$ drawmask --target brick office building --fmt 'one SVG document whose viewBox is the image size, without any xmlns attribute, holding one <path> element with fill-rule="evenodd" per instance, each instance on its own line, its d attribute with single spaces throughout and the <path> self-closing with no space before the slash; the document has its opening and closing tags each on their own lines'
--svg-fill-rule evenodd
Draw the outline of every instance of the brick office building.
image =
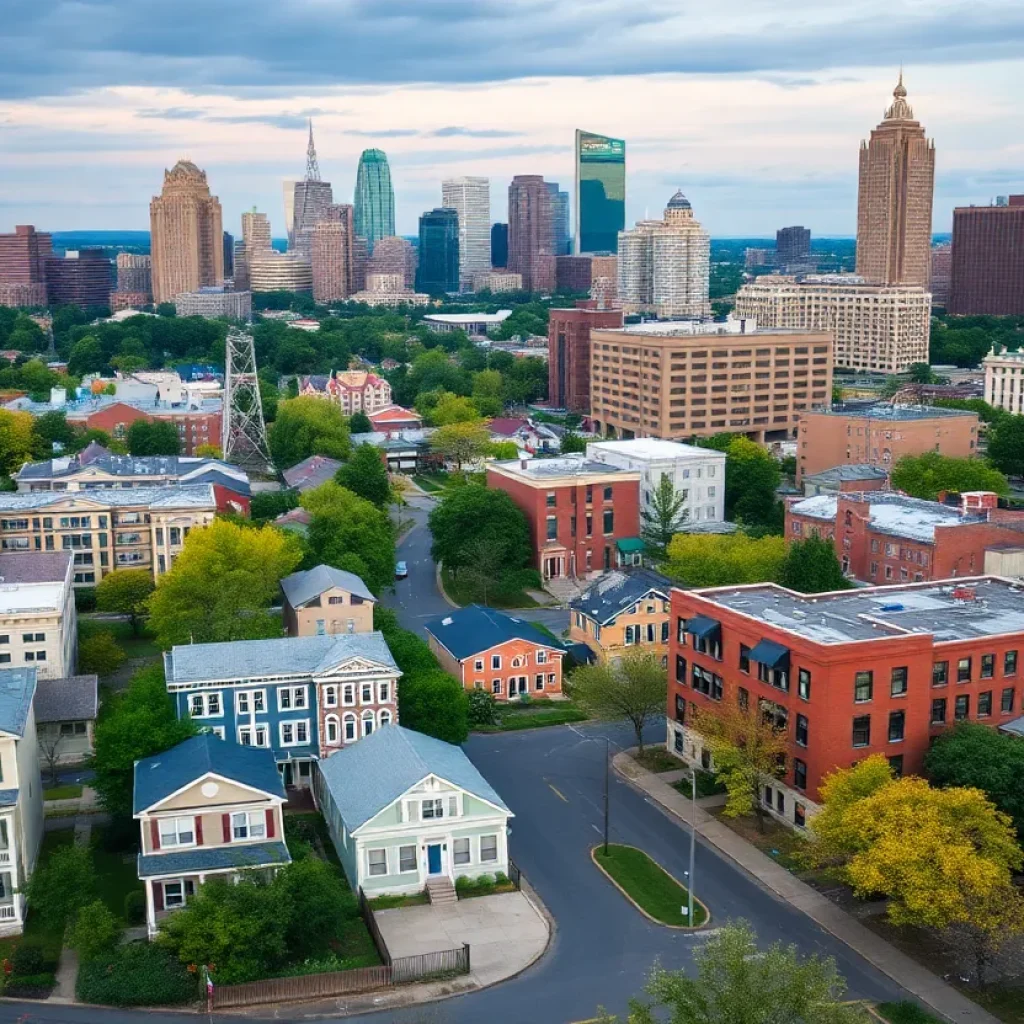
<svg viewBox="0 0 1024 1024">
<path fill-rule="evenodd" d="M 0 235 L 0 303 L 7 305 L 43 306 L 47 304 L 46 265 L 47 260 L 52 254 L 52 236 L 48 233 L 37 232 L 32 225 L 16 225 L 14 233 Z"/>
<path fill-rule="evenodd" d="M 548 350 L 549 382 L 548 400 L 552 406 L 587 415 L 590 410 L 590 338 L 592 328 L 620 329 L 624 323 L 621 310 L 597 309 L 595 301 L 580 301 L 573 309 L 550 309 L 549 315 Z"/>
<path fill-rule="evenodd" d="M 784 775 L 762 791 L 762 803 L 778 819 L 801 828 L 816 809 L 821 782 L 828 773 L 875 753 L 886 756 L 897 772 L 919 773 L 932 737 L 956 721 L 968 720 L 999 726 L 1021 721 L 1022 687 L 1019 657 L 1024 641 L 1020 591 L 1009 579 L 977 577 L 891 587 L 876 587 L 819 595 L 800 595 L 773 584 L 673 592 L 669 671 L 667 747 L 689 762 L 711 763 L 698 732 L 691 727 L 693 708 L 713 710 L 728 701 L 770 716 L 787 732 L 789 743 Z"/>
<path fill-rule="evenodd" d="M 1011 195 L 1006 206 L 954 208 L 950 285 L 948 312 L 957 314 L 1024 315 L 1024 195 Z"/>
<path fill-rule="evenodd" d="M 973 575 L 984 571 L 986 550 L 996 545 L 1024 543 L 1024 513 L 996 508 L 997 496 L 990 492 L 969 492 L 962 495 L 959 507 L 888 492 L 824 494 L 788 503 L 786 511 L 786 538 L 792 542 L 815 535 L 832 539 L 843 570 L 857 579 L 874 584 L 916 582 Z"/>
<path fill-rule="evenodd" d="M 576 577 L 624 564 L 631 564 L 640 545 L 639 496 L 640 473 L 620 470 L 588 459 L 581 454 L 559 458 L 490 463 L 487 468 L 487 486 L 505 490 L 523 511 L 528 521 L 535 556 L 534 565 L 546 579 L 565 576 Z"/>
<path fill-rule="evenodd" d="M 124 439 L 131 424 L 140 419 L 151 421 L 170 421 L 178 431 L 182 455 L 193 456 L 200 445 L 208 444 L 219 445 L 221 441 L 222 425 L 222 403 L 217 400 L 205 403 L 199 408 L 152 407 L 144 409 L 126 403 L 116 402 L 93 411 L 88 406 L 67 410 L 67 420 L 70 424 L 88 429 L 100 429 L 120 440 Z"/>
</svg>

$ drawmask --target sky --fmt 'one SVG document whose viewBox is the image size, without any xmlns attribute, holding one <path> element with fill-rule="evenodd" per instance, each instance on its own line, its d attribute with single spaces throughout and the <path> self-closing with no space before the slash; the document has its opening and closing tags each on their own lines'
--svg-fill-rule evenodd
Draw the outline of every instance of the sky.
<svg viewBox="0 0 1024 1024">
<path fill-rule="evenodd" d="M 949 231 L 953 206 L 988 203 L 993 196 L 1024 191 L 1024 5 L 1017 0 L 717 0 L 220 0 L 6 0 L 0 37 L 0 232 L 28 222 L 43 230 L 148 229 L 148 200 L 161 189 L 163 170 L 186 156 L 203 168 L 223 207 L 225 228 L 237 233 L 243 209 L 267 211 L 275 237 L 283 234 L 282 180 L 304 172 L 307 122 L 312 117 L 322 177 L 332 182 L 336 201 L 350 203 L 359 153 L 368 146 L 385 150 L 393 173 L 399 234 L 415 234 L 418 214 L 440 204 L 440 180 L 461 173 L 490 177 L 493 221 L 505 219 L 508 181 L 517 173 L 538 173 L 572 191 L 574 129 L 581 128 L 627 140 L 627 222 L 658 214 L 677 187 L 690 198 L 697 218 L 715 237 L 772 235 L 779 226 L 802 223 L 818 235 L 854 234 L 858 148 L 884 114 L 902 62 L 909 101 L 937 147 L 934 230 Z"/>
</svg>

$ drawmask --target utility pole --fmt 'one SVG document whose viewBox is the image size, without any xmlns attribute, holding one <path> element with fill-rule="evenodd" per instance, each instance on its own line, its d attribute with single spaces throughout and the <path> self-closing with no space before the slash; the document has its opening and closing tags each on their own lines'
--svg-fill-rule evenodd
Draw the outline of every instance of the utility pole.
<svg viewBox="0 0 1024 1024">
<path fill-rule="evenodd" d="M 605 778 L 604 776 L 604 844 L 603 853 L 606 858 L 609 852 L 609 787 L 610 765 L 610 740 L 606 736 Z"/>
</svg>

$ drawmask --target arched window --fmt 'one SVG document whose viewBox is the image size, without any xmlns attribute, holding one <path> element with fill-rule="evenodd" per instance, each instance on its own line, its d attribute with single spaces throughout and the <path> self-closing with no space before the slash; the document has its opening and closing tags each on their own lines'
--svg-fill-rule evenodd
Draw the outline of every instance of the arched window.
<svg viewBox="0 0 1024 1024">
<path fill-rule="evenodd" d="M 333 685 L 329 685 L 324 688 L 324 702 L 326 707 L 333 707 L 337 706 L 337 687 Z"/>
<path fill-rule="evenodd" d="M 339 722 L 337 716 L 330 715 L 325 717 L 325 724 L 326 742 L 330 745 L 337 745 L 339 741 Z"/>
<path fill-rule="evenodd" d="M 345 713 L 343 720 L 344 742 L 354 742 L 357 738 L 357 721 L 356 716 L 352 713 Z"/>
<path fill-rule="evenodd" d="M 374 731 L 374 712 L 368 709 L 362 713 L 362 736 L 368 736 Z"/>
<path fill-rule="evenodd" d="M 386 709 L 379 711 L 379 722 L 380 728 L 391 724 L 392 720 L 392 716 L 390 711 Z"/>
<path fill-rule="evenodd" d="M 513 668 L 517 668 L 522 667 L 523 663 L 523 657 L 517 656 L 512 659 L 511 665 Z"/>
</svg>

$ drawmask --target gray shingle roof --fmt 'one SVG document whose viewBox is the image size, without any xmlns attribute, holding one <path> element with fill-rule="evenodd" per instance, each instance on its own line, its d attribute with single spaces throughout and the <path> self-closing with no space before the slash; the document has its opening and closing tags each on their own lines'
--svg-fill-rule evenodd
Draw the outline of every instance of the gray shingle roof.
<svg viewBox="0 0 1024 1024">
<path fill-rule="evenodd" d="M 362 826 L 404 793 L 430 775 L 434 775 L 512 814 L 509 808 L 459 747 L 398 725 L 389 725 L 377 729 L 370 735 L 319 762 L 318 767 L 346 826 L 350 832 Z"/>
<path fill-rule="evenodd" d="M 294 608 L 301 606 L 330 589 L 337 587 L 371 602 L 376 600 L 362 579 L 356 574 L 322 564 L 310 570 L 297 572 L 281 580 L 281 586 L 288 603 Z"/>
<path fill-rule="evenodd" d="M 638 602 L 653 590 L 664 600 L 668 600 L 673 584 L 669 579 L 652 570 L 640 569 L 630 572 L 613 571 L 605 574 L 583 594 L 570 602 L 570 608 L 584 614 L 602 624 Z"/>
<path fill-rule="evenodd" d="M 138 858 L 138 876 L 142 878 L 204 871 L 223 870 L 291 863 L 291 857 L 284 842 L 270 842 L 257 844 L 232 844 L 216 847 L 199 847 L 181 852 L 146 855 L 140 854 Z"/>
<path fill-rule="evenodd" d="M 91 491 L 42 491 L 27 493 L 0 492 L 0 512 L 29 511 L 64 502 L 80 502 L 85 506 L 98 504 L 108 506 L 167 508 L 185 507 L 196 508 L 216 508 L 214 492 L 211 484 L 176 485 L 124 488 L 104 488 Z"/>
<path fill-rule="evenodd" d="M 314 455 L 282 472 L 286 482 L 291 487 L 303 491 L 313 488 L 333 478 L 337 471 L 343 465 L 340 461 L 324 456 Z"/>
<path fill-rule="evenodd" d="M 219 469 L 226 474 L 239 477 L 240 481 L 247 481 L 246 475 L 236 467 L 217 459 L 189 456 L 137 456 L 113 454 L 99 446 L 90 446 L 78 457 L 68 457 L 25 463 L 16 475 L 15 479 L 44 479 L 73 477 L 91 469 L 97 469 L 114 476 L 125 478 L 163 476 L 179 477 L 192 476 L 208 469 Z"/>
<path fill-rule="evenodd" d="M 869 464 L 847 464 L 833 467 L 814 474 L 808 474 L 804 477 L 805 481 L 816 483 L 838 483 L 844 481 L 850 481 L 880 479 L 885 479 L 889 474 L 884 468 Z"/>
<path fill-rule="evenodd" d="M 8 552 L 0 553 L 0 583 L 6 585 L 36 583 L 63 583 L 67 577 L 67 570 L 72 558 L 72 552 L 28 552 L 22 553 Z"/>
<path fill-rule="evenodd" d="M 557 650 L 564 649 L 559 642 L 530 623 L 497 610 L 476 605 L 471 605 L 429 621 L 424 628 L 458 659 L 462 660 L 512 639 L 521 639 Z"/>
<path fill-rule="evenodd" d="M 98 706 L 98 680 L 96 674 L 85 674 L 56 679 L 38 680 L 34 703 L 36 721 L 46 723 L 72 721 L 92 720 L 96 718 Z"/>
<path fill-rule="evenodd" d="M 29 712 L 36 689 L 36 671 L 33 667 L 0 671 L 0 731 L 19 737 L 23 736 Z"/>
<path fill-rule="evenodd" d="M 286 795 L 273 752 L 267 748 L 258 748 L 221 740 L 211 733 L 201 733 L 166 751 L 135 762 L 134 777 L 133 811 L 138 814 L 207 774 L 211 773 L 283 799 Z"/>
<path fill-rule="evenodd" d="M 397 666 L 381 632 L 370 633 L 299 637 L 175 646 L 165 657 L 165 671 L 168 684 L 198 682 L 231 681 L 247 678 L 275 676 L 307 676 L 322 673 L 352 658 L 359 657 L 380 663 L 397 672 Z"/>
</svg>

